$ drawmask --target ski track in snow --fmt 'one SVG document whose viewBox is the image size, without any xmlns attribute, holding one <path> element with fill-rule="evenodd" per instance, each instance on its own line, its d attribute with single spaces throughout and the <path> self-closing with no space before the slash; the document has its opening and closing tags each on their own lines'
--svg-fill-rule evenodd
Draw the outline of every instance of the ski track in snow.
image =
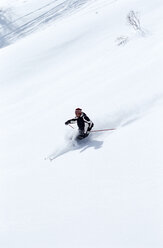
<svg viewBox="0 0 163 248">
<path fill-rule="evenodd" d="M 18 39 L 26 36 L 35 31 L 39 29 L 44 25 L 50 24 L 51 23 L 59 19 L 71 14 L 76 10 L 80 8 L 90 1 L 91 0 L 74 0 L 68 1 L 66 0 L 61 3 L 57 1 L 53 1 L 31 12 L 12 21 L 11 19 L 11 15 L 9 10 L 3 10 L 3 8 L 0 12 L 0 22 L 2 31 L 0 37 L 0 46 L 1 48 L 8 45 L 12 43 Z"/>
<path fill-rule="evenodd" d="M 26 14 L 15 19 L 16 14 L 15 14 L 13 9 L 2 8 L 0 11 L 0 49 L 11 44 L 17 40 L 26 36 L 40 29 L 44 26 L 54 23 L 59 19 L 63 18 L 74 13 L 79 9 L 88 7 L 90 4 L 89 12 L 94 11 L 95 12 L 101 10 L 99 9 L 118 1 L 116 0 L 107 0 L 109 1 L 103 0 L 97 5 L 95 0 L 94 1 L 90 0 L 71 0 L 61 1 L 58 0 L 54 1 L 50 1 L 49 3 L 42 6 L 32 11 L 30 11 Z"/>
<path fill-rule="evenodd" d="M 116 128 L 115 129 L 114 131 L 104 131 L 92 133 L 85 139 L 80 141 L 76 141 L 75 139 L 77 134 L 77 130 L 76 129 L 71 132 L 69 131 L 67 135 L 65 137 L 65 141 L 59 144 L 51 154 L 44 158 L 47 160 L 53 161 L 57 158 L 65 154 L 73 151 L 78 150 L 83 153 L 86 150 L 91 148 L 98 149 L 102 148 L 103 142 L 104 144 L 104 138 L 102 137 L 107 136 L 113 134 L 117 130 L 131 124 L 136 121 L 142 118 L 146 115 L 155 107 L 162 101 L 163 97 L 162 95 L 158 95 L 148 100 L 143 102 L 138 106 L 136 105 L 137 106 L 131 108 L 121 109 L 120 111 L 108 116 L 107 118 L 103 119 L 103 122 L 96 119 L 95 121 L 95 125 L 94 129 Z M 101 140 L 98 139 L 100 138 Z"/>
</svg>

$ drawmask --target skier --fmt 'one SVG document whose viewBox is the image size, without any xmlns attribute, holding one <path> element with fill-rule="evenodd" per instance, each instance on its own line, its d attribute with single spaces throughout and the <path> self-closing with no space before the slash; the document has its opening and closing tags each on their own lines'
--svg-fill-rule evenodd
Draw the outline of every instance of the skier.
<svg viewBox="0 0 163 248">
<path fill-rule="evenodd" d="M 93 127 L 94 125 L 93 123 L 89 118 L 83 111 L 82 113 L 82 109 L 78 108 L 76 108 L 75 113 L 76 117 L 65 122 L 65 125 L 72 124 L 74 124 L 76 121 L 79 129 L 79 136 L 78 134 L 77 139 L 81 140 L 82 139 L 88 136 L 90 132 L 90 131 Z"/>
</svg>

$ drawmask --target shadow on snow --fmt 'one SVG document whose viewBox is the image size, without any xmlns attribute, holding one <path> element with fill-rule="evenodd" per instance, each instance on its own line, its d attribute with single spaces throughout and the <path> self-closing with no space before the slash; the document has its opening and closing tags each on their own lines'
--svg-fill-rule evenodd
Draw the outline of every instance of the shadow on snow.
<svg viewBox="0 0 163 248">
<path fill-rule="evenodd" d="M 99 141 L 99 140 L 92 139 L 92 133 L 91 135 L 83 140 L 78 141 L 74 139 L 72 140 L 66 141 L 64 145 L 63 143 L 60 148 L 56 149 L 53 153 L 46 158 L 44 159 L 50 159 L 48 160 L 52 161 L 57 158 L 71 151 L 73 151 L 80 150 L 80 154 L 81 153 L 90 148 L 99 149 L 102 147 L 103 143 L 103 141 Z"/>
</svg>

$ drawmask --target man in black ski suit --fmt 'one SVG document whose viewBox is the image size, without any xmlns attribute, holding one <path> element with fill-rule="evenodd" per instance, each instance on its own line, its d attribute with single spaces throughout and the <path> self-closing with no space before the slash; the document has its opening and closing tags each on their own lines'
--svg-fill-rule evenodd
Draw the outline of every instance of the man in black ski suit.
<svg viewBox="0 0 163 248">
<path fill-rule="evenodd" d="M 75 118 L 69 120 L 65 122 L 65 125 L 72 124 L 74 124 L 76 121 L 79 129 L 79 136 L 78 134 L 77 139 L 81 139 L 80 140 L 88 136 L 90 132 L 90 131 L 93 127 L 94 125 L 93 123 L 89 118 L 83 111 L 82 113 L 82 109 L 78 108 L 75 111 L 75 116 L 76 114 Z"/>
</svg>

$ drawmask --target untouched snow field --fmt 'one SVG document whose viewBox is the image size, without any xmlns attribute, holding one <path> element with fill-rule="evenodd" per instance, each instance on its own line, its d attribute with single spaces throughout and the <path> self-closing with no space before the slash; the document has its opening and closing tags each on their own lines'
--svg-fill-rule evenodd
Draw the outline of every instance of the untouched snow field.
<svg viewBox="0 0 163 248">
<path fill-rule="evenodd" d="M 1 26 L 0 73 L 0 218 L 0 248 L 7 248 L 151 248 L 163 248 L 163 97 L 162 64 L 163 60 L 163 4 L 162 0 L 124 0 L 56 1 L 30 0 L 22 1 L 18 0 L 8 1 L 1 0 L 0 7 L 9 19 L 20 18 L 22 25 L 30 23 L 29 29 L 23 29 L 18 33 L 20 21 L 10 36 L 6 35 L 3 23 L 4 17 L 0 19 Z M 69 139 L 76 131 L 64 125 L 66 120 L 74 117 L 74 111 L 76 107 L 81 107 L 88 115 L 95 124 L 94 129 L 115 128 L 117 131 L 93 133 L 79 145 L 74 147 Z M 52 15 L 54 6 L 60 4 L 66 8 L 66 12 L 59 9 L 60 14 L 58 18 Z M 53 162 L 43 159 L 50 154 L 58 156 Z M 47 11 L 51 16 L 51 21 L 47 21 Z M 8 22 L 8 30 L 12 28 L 12 22 Z M 7 15 L 9 8 L 11 16 Z"/>
</svg>

